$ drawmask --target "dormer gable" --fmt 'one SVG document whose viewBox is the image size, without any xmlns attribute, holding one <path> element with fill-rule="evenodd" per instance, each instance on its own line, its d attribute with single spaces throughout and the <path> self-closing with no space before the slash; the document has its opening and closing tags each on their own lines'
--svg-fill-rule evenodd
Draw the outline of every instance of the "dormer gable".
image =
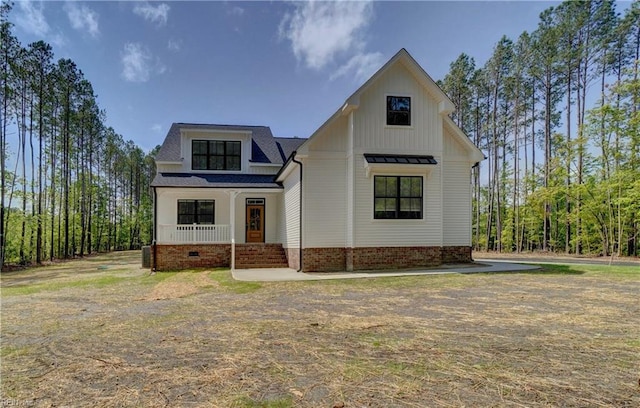
<svg viewBox="0 0 640 408">
<path fill-rule="evenodd" d="M 173 123 L 156 157 L 156 164 L 165 171 L 182 172 L 215 173 L 249 173 L 250 167 L 271 166 L 276 168 L 284 162 L 282 143 L 274 138 L 269 127 L 263 126 L 251 126 L 181 123 Z"/>
</svg>

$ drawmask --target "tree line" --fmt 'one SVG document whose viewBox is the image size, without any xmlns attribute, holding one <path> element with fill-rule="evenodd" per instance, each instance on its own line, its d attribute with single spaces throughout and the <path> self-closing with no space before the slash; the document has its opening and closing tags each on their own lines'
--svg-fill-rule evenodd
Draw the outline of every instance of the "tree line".
<svg viewBox="0 0 640 408">
<path fill-rule="evenodd" d="M 0 163 L 2 170 L 0 181 L 0 265 L 11 263 L 27 264 L 86 255 L 96 252 L 138 248 L 151 240 L 152 201 L 149 185 L 155 169 L 152 152 L 146 153 L 106 124 L 105 112 L 98 107 L 97 98 L 90 82 L 71 59 L 55 60 L 52 47 L 42 40 L 23 46 L 12 33 L 13 24 L 8 21 L 11 5 L 3 1 L 0 10 L 1 35 L 0 50 Z"/>
<path fill-rule="evenodd" d="M 476 67 L 473 57 L 462 53 L 450 66 L 450 71 L 439 84 L 458 107 L 452 118 L 488 156 L 473 172 L 473 245 L 475 249 L 512 252 L 541 250 L 565 253 L 638 256 L 640 252 L 640 112 L 640 2 L 634 0 L 621 14 L 613 1 L 589 1 L 566 1 L 541 13 L 536 30 L 530 33 L 525 31 L 515 40 L 503 36 L 494 47 L 492 55 L 482 67 Z"/>
</svg>

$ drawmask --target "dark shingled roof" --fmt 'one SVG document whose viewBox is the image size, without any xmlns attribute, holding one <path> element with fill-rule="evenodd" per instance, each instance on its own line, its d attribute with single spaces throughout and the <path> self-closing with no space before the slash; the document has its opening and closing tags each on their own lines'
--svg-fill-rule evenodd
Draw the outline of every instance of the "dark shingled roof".
<svg viewBox="0 0 640 408">
<path fill-rule="evenodd" d="M 292 138 L 274 137 L 279 150 L 283 164 L 287 160 L 292 153 L 298 149 L 298 147 L 306 141 L 306 139 L 296 138 Z"/>
<path fill-rule="evenodd" d="M 151 185 L 153 187 L 198 187 L 221 188 L 282 188 L 279 184 L 274 181 L 274 175 L 236 174 L 209 174 L 187 173 L 158 173 L 155 177 Z"/>
<path fill-rule="evenodd" d="M 219 125 L 213 124 L 203 124 L 173 123 L 156 157 L 156 161 L 164 161 L 177 162 L 181 160 L 180 145 L 180 131 L 190 129 L 228 131 L 250 131 L 252 135 L 252 162 L 257 163 L 267 163 L 282 164 L 288 156 L 283 158 L 283 150 L 289 150 L 292 143 L 287 142 L 283 142 L 284 147 L 278 144 L 273 136 L 269 127 L 263 126 Z M 298 140 L 302 143 L 304 139 L 292 139 Z M 281 140 L 293 140 L 283 138 Z"/>
<path fill-rule="evenodd" d="M 365 159 L 369 163 L 377 163 L 394 164 L 429 164 L 434 165 L 438 163 L 433 156 L 405 155 L 398 155 L 376 154 L 364 154 Z"/>
</svg>

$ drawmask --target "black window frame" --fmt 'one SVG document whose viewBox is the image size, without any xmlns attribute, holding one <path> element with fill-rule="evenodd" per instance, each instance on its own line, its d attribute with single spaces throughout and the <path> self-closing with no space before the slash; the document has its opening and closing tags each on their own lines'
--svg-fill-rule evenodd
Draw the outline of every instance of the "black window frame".
<svg viewBox="0 0 640 408">
<path fill-rule="evenodd" d="M 241 171 L 242 167 L 242 146 L 241 141 L 209 140 L 204 139 L 194 139 L 192 142 L 192 159 L 191 166 L 192 170 L 212 170 L 235 171 Z M 206 143 L 206 153 L 196 153 L 196 144 Z M 196 157 L 204 158 L 205 167 L 200 166 L 196 167 Z M 219 153 L 219 144 L 222 144 L 222 151 Z M 216 164 L 221 162 L 221 166 Z M 237 163 L 237 167 L 233 164 Z"/>
<path fill-rule="evenodd" d="M 177 225 L 190 225 L 194 224 L 203 225 L 215 225 L 215 200 L 205 200 L 183 199 L 177 199 Z M 211 214 L 206 214 L 202 213 L 201 209 L 205 203 L 211 205 Z M 186 212 L 180 212 L 185 209 L 185 205 L 181 205 L 181 203 L 191 203 L 192 202 L 194 207 Z M 193 217 L 190 222 L 185 221 L 185 217 Z M 203 219 L 210 216 L 210 223 L 208 220 L 204 221 Z"/>
<path fill-rule="evenodd" d="M 413 99 L 409 96 L 387 95 L 386 98 L 386 122 L 387 126 L 405 126 L 410 127 L 412 124 L 411 110 L 412 104 L 411 99 Z M 393 103 L 394 99 L 408 99 L 408 110 L 402 109 L 397 109 L 397 105 L 394 110 L 394 105 Z"/>
<path fill-rule="evenodd" d="M 374 177 L 374 190 L 373 213 L 374 219 L 424 219 L 424 178 L 421 176 L 398 176 L 378 175 Z M 409 184 L 409 194 L 402 192 L 402 180 L 407 179 L 411 180 Z M 419 180 L 420 190 L 419 195 L 414 194 L 413 189 L 413 180 Z M 385 191 L 378 191 L 378 180 L 384 179 Z M 389 185 L 388 181 L 395 179 L 395 187 Z M 384 210 L 377 210 L 379 203 L 383 203 Z M 409 203 L 409 210 L 403 209 L 403 205 Z M 419 207 L 419 210 L 414 210 L 414 203 Z"/>
</svg>

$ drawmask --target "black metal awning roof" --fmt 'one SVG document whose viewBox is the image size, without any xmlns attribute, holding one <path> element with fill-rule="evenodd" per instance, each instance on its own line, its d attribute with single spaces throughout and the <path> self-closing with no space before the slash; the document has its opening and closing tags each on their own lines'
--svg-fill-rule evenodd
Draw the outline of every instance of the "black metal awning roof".
<svg viewBox="0 0 640 408">
<path fill-rule="evenodd" d="M 425 164 L 434 165 L 438 163 L 433 156 L 429 155 L 399 155 L 377 154 L 363 154 L 367 162 L 373 164 Z"/>
</svg>

